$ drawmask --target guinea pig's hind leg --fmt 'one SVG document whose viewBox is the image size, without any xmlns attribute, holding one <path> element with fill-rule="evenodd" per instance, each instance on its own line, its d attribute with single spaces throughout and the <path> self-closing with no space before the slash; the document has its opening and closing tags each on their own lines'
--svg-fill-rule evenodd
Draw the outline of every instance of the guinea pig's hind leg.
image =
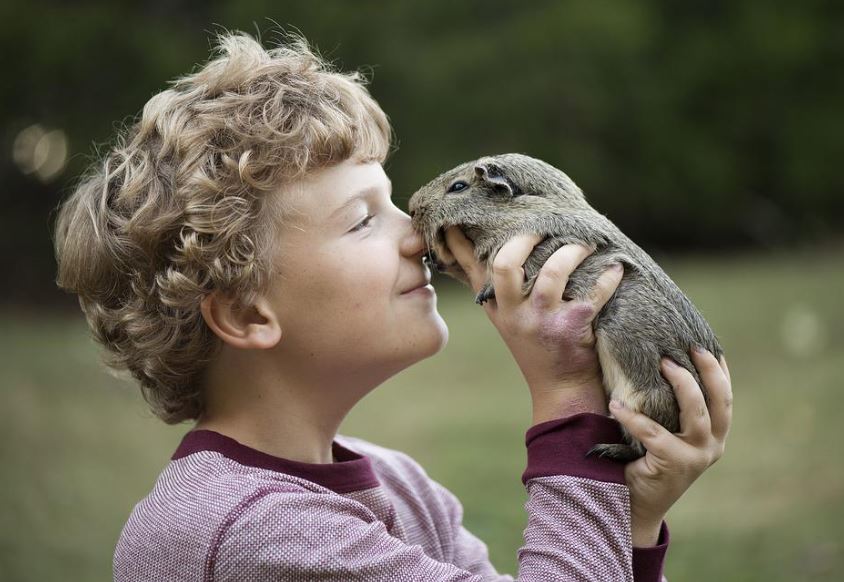
<svg viewBox="0 0 844 582">
<path fill-rule="evenodd" d="M 640 442 L 634 440 L 632 445 L 620 444 L 600 444 L 593 446 L 587 454 L 589 456 L 595 456 L 608 458 L 626 463 L 637 459 L 645 455 L 646 451 Z M 626 430 L 621 429 L 626 435 Z"/>
<path fill-rule="evenodd" d="M 495 290 L 490 280 L 482 286 L 480 290 L 477 294 L 475 298 L 475 304 L 483 305 L 487 301 L 495 297 Z"/>
<path fill-rule="evenodd" d="M 596 349 L 602 372 L 602 378 L 605 390 L 608 396 L 624 402 L 629 406 L 636 408 L 636 391 L 631 380 L 619 363 L 617 354 L 612 343 L 611 336 L 606 330 L 599 327 L 595 330 L 596 344 Z M 627 444 L 615 443 L 594 445 L 587 454 L 591 455 L 610 458 L 624 462 L 632 461 L 644 455 L 646 449 L 621 426 L 622 433 Z"/>
</svg>

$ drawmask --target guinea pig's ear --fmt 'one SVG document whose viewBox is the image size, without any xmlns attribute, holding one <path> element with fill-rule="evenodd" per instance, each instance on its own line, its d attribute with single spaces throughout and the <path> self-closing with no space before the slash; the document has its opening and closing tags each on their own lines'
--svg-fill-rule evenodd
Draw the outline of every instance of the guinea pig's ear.
<svg viewBox="0 0 844 582">
<path fill-rule="evenodd" d="M 511 198 L 517 196 L 521 193 L 506 177 L 498 166 L 490 162 L 478 162 L 474 168 L 476 182 L 481 186 L 497 194 Z"/>
</svg>

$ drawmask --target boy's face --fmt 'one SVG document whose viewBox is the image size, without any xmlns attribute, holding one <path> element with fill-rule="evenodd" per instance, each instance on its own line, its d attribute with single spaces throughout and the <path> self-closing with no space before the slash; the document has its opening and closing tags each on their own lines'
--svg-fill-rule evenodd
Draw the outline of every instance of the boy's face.
<svg viewBox="0 0 844 582">
<path fill-rule="evenodd" d="M 278 194 L 291 200 L 293 214 L 280 227 L 279 253 L 275 260 L 280 272 L 269 299 L 277 313 L 282 333 L 278 348 L 299 363 L 319 364 L 327 375 L 338 372 L 386 378 L 406 367 L 439 351 L 448 341 L 448 329 L 436 309 L 437 297 L 432 287 L 409 294 L 402 293 L 430 279 L 430 271 L 422 263 L 424 240 L 412 229 L 410 217 L 394 205 L 391 199 L 391 184 L 379 163 L 364 163 L 351 159 L 337 165 L 317 171 Z"/>
</svg>

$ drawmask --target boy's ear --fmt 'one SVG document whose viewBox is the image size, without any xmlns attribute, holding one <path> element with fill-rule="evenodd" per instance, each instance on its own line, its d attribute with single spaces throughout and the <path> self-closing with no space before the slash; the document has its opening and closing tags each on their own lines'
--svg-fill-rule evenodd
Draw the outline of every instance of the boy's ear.
<svg viewBox="0 0 844 582">
<path fill-rule="evenodd" d="M 202 315 L 209 328 L 223 341 L 230 345 L 243 349 L 268 349 L 274 347 L 281 338 L 281 328 L 275 313 L 263 297 L 258 297 L 253 305 L 239 307 L 233 299 L 217 291 L 213 291 L 203 298 L 200 305 Z"/>
</svg>

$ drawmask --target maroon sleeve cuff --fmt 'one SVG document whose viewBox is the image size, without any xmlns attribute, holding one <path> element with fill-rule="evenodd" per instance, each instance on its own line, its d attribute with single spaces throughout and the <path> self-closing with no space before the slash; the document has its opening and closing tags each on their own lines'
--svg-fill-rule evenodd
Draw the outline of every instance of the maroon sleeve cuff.
<svg viewBox="0 0 844 582">
<path fill-rule="evenodd" d="M 621 430 L 616 420 L 605 416 L 592 413 L 580 413 L 574 415 L 537 424 L 531 427 L 526 434 L 527 458 L 527 467 L 522 476 L 522 481 L 525 486 L 528 480 L 539 477 L 561 475 L 585 478 L 599 481 L 626 484 L 624 476 L 624 464 L 610 459 L 586 455 L 595 444 L 610 443 L 623 443 Z"/>
<path fill-rule="evenodd" d="M 633 552 L 632 563 L 635 582 L 661 582 L 663 573 L 664 560 L 670 540 L 669 530 L 665 521 L 663 520 L 656 546 L 643 548 L 633 547 Z"/>
</svg>

